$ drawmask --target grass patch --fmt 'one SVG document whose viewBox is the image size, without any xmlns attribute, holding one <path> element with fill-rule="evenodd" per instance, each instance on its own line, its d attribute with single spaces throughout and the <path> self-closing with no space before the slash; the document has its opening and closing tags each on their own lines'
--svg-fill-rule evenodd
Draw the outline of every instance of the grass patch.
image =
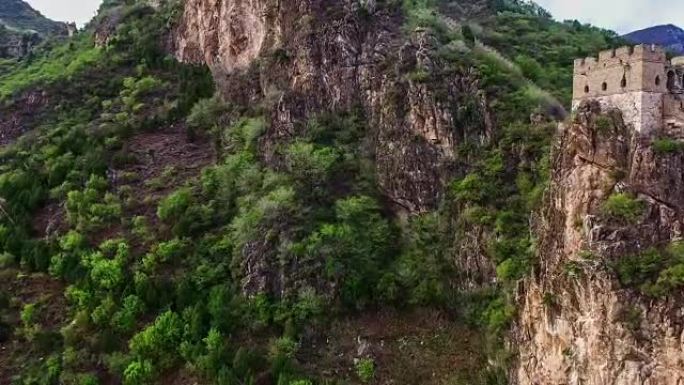
<svg viewBox="0 0 684 385">
<path fill-rule="evenodd" d="M 676 140 L 668 138 L 661 139 L 655 139 L 652 145 L 653 150 L 656 154 L 663 155 L 677 153 L 681 152 L 684 148 L 684 144 Z"/>
</svg>

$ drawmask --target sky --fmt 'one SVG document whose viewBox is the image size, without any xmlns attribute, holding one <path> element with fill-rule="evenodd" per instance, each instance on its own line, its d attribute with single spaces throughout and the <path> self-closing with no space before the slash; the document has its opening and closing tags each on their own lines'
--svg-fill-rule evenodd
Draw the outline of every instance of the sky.
<svg viewBox="0 0 684 385">
<path fill-rule="evenodd" d="M 576 19 L 601 27 L 614 30 L 620 33 L 626 33 L 660 24 L 674 24 L 684 28 L 684 8 L 681 4 L 681 0 L 537 0 L 537 2 L 548 10 L 559 20 L 570 19 Z M 32 6 L 54 20 L 67 21 L 74 21 L 81 25 L 88 21 L 94 14 L 102 0 L 27 0 Z"/>
<path fill-rule="evenodd" d="M 551 12 L 554 17 L 560 20 L 571 19 L 576 19 L 582 22 L 590 23 L 603 28 L 610 29 L 622 34 L 657 25 L 666 24 L 674 24 L 684 28 L 684 8 L 681 0 L 537 0 L 536 2 Z"/>
<path fill-rule="evenodd" d="M 39 11 L 45 16 L 54 20 L 74 22 L 81 26 L 90 20 L 95 14 L 102 0 L 25 0 L 35 9 Z"/>
</svg>

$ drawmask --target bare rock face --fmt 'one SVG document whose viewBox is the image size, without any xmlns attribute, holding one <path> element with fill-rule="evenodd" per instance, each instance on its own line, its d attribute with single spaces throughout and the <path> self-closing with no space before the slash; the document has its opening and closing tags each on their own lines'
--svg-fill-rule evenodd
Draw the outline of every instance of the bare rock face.
<svg viewBox="0 0 684 385">
<path fill-rule="evenodd" d="M 0 147 L 13 142 L 22 135 L 34 128 L 48 108 L 50 101 L 48 93 L 44 91 L 29 91 L 17 97 L 17 100 L 10 104 L 0 106 Z"/>
<path fill-rule="evenodd" d="M 520 292 L 521 311 L 513 340 L 519 347 L 518 364 L 512 376 L 520 384 L 617 384 L 651 384 L 676 385 L 684 383 L 684 331 L 682 303 L 679 293 L 667 298 L 652 298 L 622 286 L 610 266 L 622 258 L 681 239 L 684 203 L 684 168 L 684 156 L 680 153 L 664 155 L 654 153 L 649 139 L 634 135 L 623 122 L 619 112 L 609 110 L 607 115 L 600 115 L 600 105 L 584 104 L 579 110 L 574 122 L 563 127 L 555 151 L 551 189 L 536 231 L 540 236 L 538 269 Z M 629 224 L 606 218 L 602 211 L 602 204 L 613 192 L 629 192 L 644 202 L 645 208 L 638 222 Z"/>
<path fill-rule="evenodd" d="M 197 62 L 205 62 L 217 71 L 227 73 L 247 69 L 260 54 L 265 42 L 268 21 L 267 7 L 278 5 L 272 1 L 264 0 L 248 0 L 222 1 L 210 0 L 208 1 L 196 1 L 186 5 L 177 46 L 177 53 L 179 57 L 185 60 Z"/>
<path fill-rule="evenodd" d="M 264 103 L 271 114 L 270 129 L 262 145 L 266 161 L 277 162 L 271 158 L 273 145 L 294 138 L 305 120 L 323 111 L 343 111 L 361 107 L 373 129 L 379 183 L 393 203 L 411 213 L 427 211 L 437 204 L 445 181 L 453 177 L 454 147 L 468 135 L 482 141 L 487 140 L 491 127 L 484 97 L 479 93 L 475 77 L 467 73 L 443 73 L 443 63 L 436 59 L 434 37 L 420 30 L 408 37 L 401 31 L 402 19 L 397 6 L 382 6 L 373 1 L 347 0 L 334 2 L 319 0 L 294 0 L 286 5 L 277 0 L 187 0 L 182 20 L 175 34 L 175 53 L 183 61 L 209 64 L 226 99 L 246 103 Z M 467 103 L 476 107 L 479 120 L 467 127 L 459 121 L 457 111 Z M 441 74 L 440 79 L 411 79 L 410 74 L 419 70 L 429 74 Z"/>
</svg>

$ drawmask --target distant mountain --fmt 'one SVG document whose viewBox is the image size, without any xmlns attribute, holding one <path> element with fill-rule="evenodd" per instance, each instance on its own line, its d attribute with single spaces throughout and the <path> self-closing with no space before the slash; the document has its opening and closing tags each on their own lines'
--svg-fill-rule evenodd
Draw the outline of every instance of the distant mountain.
<svg viewBox="0 0 684 385">
<path fill-rule="evenodd" d="M 665 47 L 673 52 L 677 54 L 684 54 L 684 30 L 671 24 L 648 28 L 630 33 L 624 36 L 624 38 L 636 44 L 656 44 Z"/>
<path fill-rule="evenodd" d="M 47 37 L 52 36 L 64 36 L 68 34 L 69 24 L 54 21 L 47 18 L 33 8 L 27 3 L 21 0 L 0 0 L 0 58 L 19 58 L 28 54 L 32 49 Z"/>
</svg>

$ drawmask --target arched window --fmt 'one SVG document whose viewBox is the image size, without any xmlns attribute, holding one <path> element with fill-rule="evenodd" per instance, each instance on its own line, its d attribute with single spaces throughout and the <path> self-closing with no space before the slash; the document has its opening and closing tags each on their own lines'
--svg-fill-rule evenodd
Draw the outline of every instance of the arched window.
<svg viewBox="0 0 684 385">
<path fill-rule="evenodd" d="M 584 91 L 585 93 L 589 93 L 590 89 L 588 85 L 584 87 Z"/>
<path fill-rule="evenodd" d="M 622 88 L 626 88 L 627 86 L 627 82 L 626 75 L 623 75 L 623 77 L 621 81 L 621 86 Z"/>
<path fill-rule="evenodd" d="M 603 82 L 602 85 L 602 90 L 605 91 L 607 90 L 608 86 L 606 82 Z"/>
<path fill-rule="evenodd" d="M 661 82 L 661 80 L 660 76 L 656 76 L 655 83 L 656 86 L 660 86 Z"/>
<path fill-rule="evenodd" d="M 676 81 L 675 75 L 674 71 L 669 71 L 667 75 L 667 89 L 670 91 L 674 90 Z"/>
</svg>

